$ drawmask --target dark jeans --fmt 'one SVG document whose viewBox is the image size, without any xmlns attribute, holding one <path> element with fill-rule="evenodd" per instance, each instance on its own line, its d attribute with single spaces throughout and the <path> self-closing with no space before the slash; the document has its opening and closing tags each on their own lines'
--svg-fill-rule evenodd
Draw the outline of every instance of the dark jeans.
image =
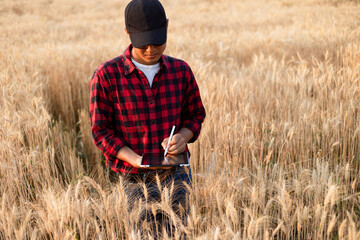
<svg viewBox="0 0 360 240">
<path fill-rule="evenodd" d="M 130 213 L 135 208 L 137 212 L 141 208 L 139 218 L 136 224 L 139 230 L 144 231 L 144 226 L 148 226 L 148 232 L 153 236 L 158 236 L 159 232 L 161 234 L 163 227 L 167 230 L 168 233 L 173 234 L 177 227 L 182 224 L 186 224 L 186 219 L 189 212 L 189 196 L 192 182 L 191 167 L 175 167 L 168 170 L 155 170 L 147 173 L 139 174 L 120 174 L 128 201 Z"/>
</svg>

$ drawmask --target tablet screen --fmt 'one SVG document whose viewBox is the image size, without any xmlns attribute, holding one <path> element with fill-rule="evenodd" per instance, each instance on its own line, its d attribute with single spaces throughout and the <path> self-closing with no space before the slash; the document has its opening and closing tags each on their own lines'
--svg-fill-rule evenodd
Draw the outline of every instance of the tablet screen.
<svg viewBox="0 0 360 240">
<path fill-rule="evenodd" d="M 189 166 L 188 155 L 185 151 L 184 153 L 178 154 L 177 155 L 167 154 L 165 158 L 162 153 L 144 153 L 142 157 L 141 167 L 148 167 L 169 166 Z"/>
</svg>

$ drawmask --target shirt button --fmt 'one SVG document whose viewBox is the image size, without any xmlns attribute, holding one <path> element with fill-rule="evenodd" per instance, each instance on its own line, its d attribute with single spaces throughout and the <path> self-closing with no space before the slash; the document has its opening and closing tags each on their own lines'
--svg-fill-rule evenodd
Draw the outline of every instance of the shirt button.
<svg viewBox="0 0 360 240">
<path fill-rule="evenodd" d="M 153 101 L 151 99 L 150 104 L 153 104 Z"/>
<path fill-rule="evenodd" d="M 153 144 L 156 145 L 156 141 L 154 141 Z"/>
</svg>

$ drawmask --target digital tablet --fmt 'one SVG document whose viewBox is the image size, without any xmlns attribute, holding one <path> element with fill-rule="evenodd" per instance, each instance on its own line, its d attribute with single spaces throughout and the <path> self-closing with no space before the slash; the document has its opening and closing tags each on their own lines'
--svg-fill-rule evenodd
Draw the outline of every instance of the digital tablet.
<svg viewBox="0 0 360 240">
<path fill-rule="evenodd" d="M 144 167 L 154 167 L 181 166 L 189 166 L 189 160 L 188 153 L 184 152 L 184 153 L 174 155 L 170 154 L 167 154 L 165 158 L 163 153 L 144 153 L 142 157 L 141 165 L 139 166 Z"/>
</svg>

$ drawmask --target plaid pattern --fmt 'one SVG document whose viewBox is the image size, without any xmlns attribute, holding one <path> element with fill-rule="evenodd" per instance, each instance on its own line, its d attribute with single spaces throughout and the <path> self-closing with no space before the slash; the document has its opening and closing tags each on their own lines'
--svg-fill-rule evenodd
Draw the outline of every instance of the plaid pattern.
<svg viewBox="0 0 360 240">
<path fill-rule="evenodd" d="M 125 145 L 141 156 L 145 152 L 163 152 L 161 143 L 170 133 L 172 126 L 176 125 L 177 132 L 184 127 L 190 129 L 195 135 L 189 142 L 194 142 L 199 136 L 202 123 L 205 117 L 205 112 L 196 81 L 190 68 L 184 61 L 163 55 L 160 61 L 160 69 L 154 78 L 152 88 L 150 88 L 149 83 L 145 75 L 135 67 L 131 60 L 131 53 L 132 45 L 129 45 L 124 54 L 100 65 L 94 73 L 91 80 L 90 103 L 90 117 L 94 142 L 102 152 L 112 170 L 119 172 L 141 173 L 146 170 L 134 168 L 129 164 L 116 158 L 116 153 Z"/>
</svg>

